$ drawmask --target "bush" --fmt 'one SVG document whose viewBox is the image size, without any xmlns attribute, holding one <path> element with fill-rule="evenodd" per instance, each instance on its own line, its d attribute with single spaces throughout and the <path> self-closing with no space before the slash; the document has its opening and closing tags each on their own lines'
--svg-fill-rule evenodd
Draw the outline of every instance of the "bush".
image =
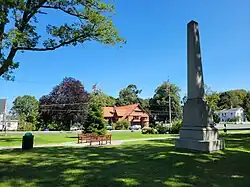
<svg viewBox="0 0 250 187">
<path fill-rule="evenodd" d="M 20 131 L 31 131 L 36 130 L 36 124 L 31 123 L 29 122 L 25 122 L 25 121 L 21 119 L 19 122 L 17 130 Z"/>
<path fill-rule="evenodd" d="M 121 123 L 114 123 L 113 125 L 115 130 L 123 130 L 123 127 Z"/>
<path fill-rule="evenodd" d="M 142 130 L 142 134 L 157 134 L 157 130 L 153 128 L 149 127 L 143 127 Z"/>
<path fill-rule="evenodd" d="M 130 124 L 130 122 L 126 120 L 120 120 L 122 121 L 118 121 L 114 124 L 112 125 L 114 125 L 114 129 L 117 130 L 127 130 Z"/>
<path fill-rule="evenodd" d="M 178 134 L 180 130 L 180 129 L 182 126 L 182 120 L 177 120 L 172 123 L 172 127 L 170 129 L 170 134 Z"/>
<path fill-rule="evenodd" d="M 48 126 L 47 126 L 49 130 L 50 130 L 54 131 L 58 129 L 58 125 L 56 123 L 52 122 L 53 123 L 48 124 Z"/>
<path fill-rule="evenodd" d="M 215 123 L 219 123 L 220 121 L 220 119 L 219 114 L 218 116 L 215 112 L 213 115 L 213 119 Z"/>
<path fill-rule="evenodd" d="M 155 128 L 158 132 L 160 134 L 166 134 L 168 132 L 169 128 L 166 124 L 157 124 Z"/>
</svg>

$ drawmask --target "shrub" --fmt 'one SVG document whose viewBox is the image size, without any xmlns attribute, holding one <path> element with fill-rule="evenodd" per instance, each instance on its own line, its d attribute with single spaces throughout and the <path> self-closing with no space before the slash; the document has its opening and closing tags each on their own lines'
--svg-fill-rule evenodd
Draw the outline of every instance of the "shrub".
<svg viewBox="0 0 250 187">
<path fill-rule="evenodd" d="M 114 124 L 114 129 L 117 130 L 122 130 L 123 129 L 123 125 L 120 123 L 114 123 L 113 126 Z"/>
<path fill-rule="evenodd" d="M 111 123 L 112 129 L 114 129 L 114 131 L 116 127 L 116 123 Z"/>
<path fill-rule="evenodd" d="M 156 127 L 155 127 L 159 134 L 163 134 L 168 133 L 166 132 L 170 129 L 169 128 L 166 124 L 157 124 Z"/>
<path fill-rule="evenodd" d="M 130 122 L 126 120 L 123 120 L 119 121 L 115 124 L 122 126 L 122 130 L 123 129 L 127 130 L 129 128 Z"/>
<path fill-rule="evenodd" d="M 21 120 L 18 125 L 18 129 L 16 130 L 21 131 L 32 131 L 36 129 L 36 125 L 32 123 L 23 121 Z"/>
<path fill-rule="evenodd" d="M 49 123 L 47 127 L 49 128 L 47 129 L 54 131 L 58 129 L 58 125 L 56 123 L 52 122 L 53 123 Z"/>
<path fill-rule="evenodd" d="M 170 129 L 170 133 L 173 134 L 178 134 L 180 130 L 180 129 L 182 126 L 182 120 L 177 120 L 172 123 L 172 127 Z"/>
<path fill-rule="evenodd" d="M 157 130 L 153 128 L 149 127 L 143 127 L 142 130 L 142 134 L 156 134 L 157 132 Z"/>
<path fill-rule="evenodd" d="M 126 120 L 120 120 L 122 121 L 117 121 L 117 122 L 112 124 L 113 129 L 118 130 L 127 130 L 130 124 L 130 122 Z"/>
<path fill-rule="evenodd" d="M 215 123 L 219 123 L 220 121 L 220 119 L 219 114 L 218 116 L 215 112 L 213 115 L 213 119 Z"/>
</svg>

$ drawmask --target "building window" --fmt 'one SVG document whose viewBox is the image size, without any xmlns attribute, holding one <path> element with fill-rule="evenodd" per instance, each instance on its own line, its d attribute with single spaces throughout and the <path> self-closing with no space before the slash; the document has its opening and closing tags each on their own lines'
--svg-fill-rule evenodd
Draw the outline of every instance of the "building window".
<svg viewBox="0 0 250 187">
<path fill-rule="evenodd" d="M 7 123 L 7 127 L 11 127 L 11 123 Z"/>
<path fill-rule="evenodd" d="M 139 116 L 133 116 L 134 121 L 135 120 L 139 120 Z"/>
</svg>

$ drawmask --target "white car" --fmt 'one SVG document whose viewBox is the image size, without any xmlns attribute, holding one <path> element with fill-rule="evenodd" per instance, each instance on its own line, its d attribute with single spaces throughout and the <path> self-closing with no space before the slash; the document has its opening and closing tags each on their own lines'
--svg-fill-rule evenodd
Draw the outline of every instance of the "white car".
<svg viewBox="0 0 250 187">
<path fill-rule="evenodd" d="M 132 125 L 128 128 L 131 130 L 140 130 L 141 129 L 141 125 Z"/>
</svg>

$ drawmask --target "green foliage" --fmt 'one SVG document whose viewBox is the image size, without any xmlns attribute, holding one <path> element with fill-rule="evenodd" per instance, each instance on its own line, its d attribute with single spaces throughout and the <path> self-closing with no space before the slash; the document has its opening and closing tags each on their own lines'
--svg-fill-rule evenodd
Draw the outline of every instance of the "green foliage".
<svg viewBox="0 0 250 187">
<path fill-rule="evenodd" d="M 210 91 L 208 95 L 205 96 L 206 101 L 207 99 L 208 104 L 211 108 L 213 111 L 218 110 L 224 109 L 228 109 L 232 107 L 234 108 L 238 107 L 242 107 L 246 113 L 246 116 L 249 121 L 250 119 L 250 96 L 250 92 L 247 91 L 242 89 L 237 89 L 239 90 L 230 90 L 225 92 L 219 93 L 214 92 Z"/>
<path fill-rule="evenodd" d="M 249 104 L 246 110 L 246 116 L 248 121 L 250 121 L 250 106 Z"/>
<path fill-rule="evenodd" d="M 169 98 L 167 94 L 166 93 L 166 89 L 169 85 L 170 86 L 170 90 L 169 92 L 171 100 L 171 105 L 172 119 L 177 119 L 181 118 L 181 108 L 180 93 L 180 89 L 177 85 L 168 83 L 169 82 L 164 82 L 164 83 L 157 87 L 157 88 L 153 97 L 150 101 L 150 108 L 152 115 L 155 115 L 157 121 L 164 121 L 169 120 Z"/>
<path fill-rule="evenodd" d="M 220 97 L 218 93 L 214 92 L 212 94 L 208 95 L 205 96 L 206 102 L 207 100 L 209 107 L 213 110 L 211 111 L 215 111 L 219 109 L 218 104 L 218 103 L 220 99 Z"/>
<path fill-rule="evenodd" d="M 34 130 L 36 129 L 38 113 L 38 102 L 34 96 L 25 95 L 23 96 L 19 96 L 15 99 L 13 103 L 13 107 L 11 108 L 11 112 L 14 116 L 18 116 L 19 118 L 19 127 L 17 127 L 21 130 Z"/>
<path fill-rule="evenodd" d="M 138 98 L 138 100 L 140 104 L 140 105 L 145 111 L 149 111 L 150 109 L 150 99 L 146 99 Z"/>
<path fill-rule="evenodd" d="M 127 120 L 119 120 L 121 121 L 117 121 L 114 125 L 114 129 L 117 130 L 127 130 L 130 124 L 131 123 Z"/>
<path fill-rule="evenodd" d="M 94 101 L 98 103 L 103 107 L 112 106 L 115 106 L 116 101 L 115 98 L 112 97 L 107 95 L 101 91 L 99 90 L 96 91 L 92 93 L 91 92 L 91 96 L 92 100 L 96 100 Z"/>
<path fill-rule="evenodd" d="M 220 118 L 219 115 L 218 115 L 215 113 L 213 113 L 213 119 L 215 123 L 219 123 L 220 122 Z"/>
<path fill-rule="evenodd" d="M 47 126 L 49 130 L 50 130 L 54 131 L 58 129 L 58 125 L 54 122 L 51 123 L 47 125 L 49 126 Z"/>
<path fill-rule="evenodd" d="M 142 130 L 142 134 L 156 134 L 157 132 L 157 130 L 153 128 L 149 127 L 143 127 Z"/>
<path fill-rule="evenodd" d="M 240 118 L 239 116 L 236 117 L 227 119 L 226 121 L 229 122 L 238 122 Z"/>
<path fill-rule="evenodd" d="M 117 106 L 129 105 L 132 104 L 139 103 L 139 96 L 138 96 L 142 91 L 143 90 L 139 90 L 136 85 L 131 84 L 127 86 L 127 88 L 122 89 L 119 93 L 119 98 L 117 100 Z"/>
<path fill-rule="evenodd" d="M 40 98 L 39 117 L 39 121 L 41 126 L 47 126 L 48 124 L 55 123 L 57 124 L 57 130 L 70 130 L 71 124 L 79 123 L 83 124 L 86 118 L 88 111 L 88 106 L 90 98 L 83 85 L 80 81 L 70 77 L 66 77 L 60 84 L 53 88 L 53 90 L 47 95 L 45 95 Z"/>
<path fill-rule="evenodd" d="M 114 12 L 114 5 L 105 3 L 100 0 L 42 0 L 38 1 L 32 0 L 22 0 L 18 1 L 10 0 L 0 0 L 0 75 L 10 80 L 12 71 L 18 67 L 18 63 L 13 61 L 17 51 L 49 51 L 57 49 L 61 47 L 71 45 L 75 46 L 84 42 L 94 40 L 101 43 L 108 44 L 125 43 L 124 39 L 119 36 L 119 34 L 114 25 L 111 18 Z M 71 21 L 60 24 L 60 20 L 56 26 L 49 22 L 52 15 L 62 19 L 66 16 L 72 17 Z M 43 25 L 40 21 L 41 17 L 47 20 L 47 24 L 45 28 L 37 30 L 37 25 Z M 48 33 L 40 33 L 39 30 L 43 30 Z"/>
<path fill-rule="evenodd" d="M 244 101 L 247 95 L 247 91 L 245 90 L 231 90 L 226 92 L 220 93 L 220 99 L 218 103 L 218 107 L 221 109 L 227 109 L 232 107 L 234 108 L 239 106 L 244 108 Z"/>
<path fill-rule="evenodd" d="M 19 120 L 18 127 L 18 129 L 16 130 L 21 131 L 31 131 L 36 130 L 36 125 L 34 123 L 28 122 L 26 121 L 24 116 L 21 116 Z"/>
<path fill-rule="evenodd" d="M 178 134 L 182 126 L 182 122 L 183 124 L 182 120 L 176 120 L 172 123 L 172 127 L 170 129 L 170 133 L 173 134 Z"/>
<path fill-rule="evenodd" d="M 250 121 L 250 92 L 248 92 L 245 98 L 244 103 L 244 107 L 246 114 L 247 120 Z"/>
<path fill-rule="evenodd" d="M 114 128 L 112 129 L 119 130 L 123 130 L 123 128 L 122 124 L 113 123 L 112 127 Z"/>
<path fill-rule="evenodd" d="M 83 125 L 84 129 L 84 133 L 88 133 L 105 134 L 106 132 L 106 127 L 103 115 L 103 108 L 100 103 L 96 101 L 96 100 L 92 98 L 89 106 L 87 118 L 84 124 Z"/>
<path fill-rule="evenodd" d="M 165 124 L 157 124 L 155 127 L 155 128 L 159 134 L 165 134 L 169 131 L 169 127 Z"/>
</svg>

